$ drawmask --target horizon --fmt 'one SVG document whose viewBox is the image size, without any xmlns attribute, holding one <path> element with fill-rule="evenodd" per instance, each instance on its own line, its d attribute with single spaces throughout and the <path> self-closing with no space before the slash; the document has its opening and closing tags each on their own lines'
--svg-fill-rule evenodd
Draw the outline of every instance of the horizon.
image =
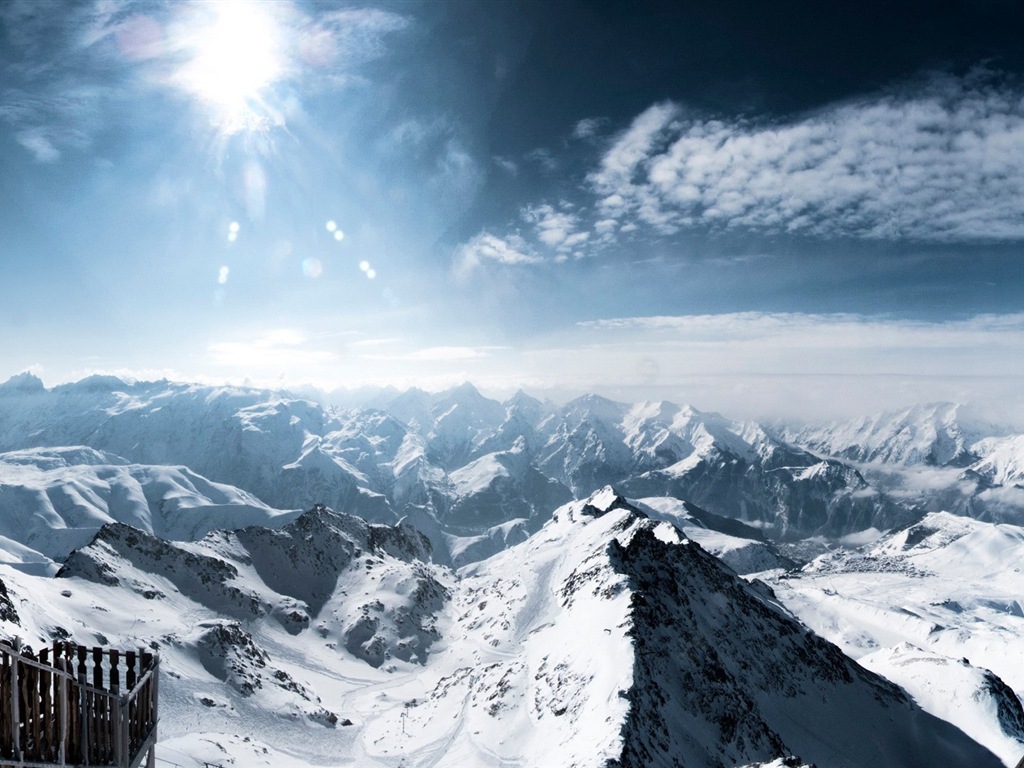
<svg viewBox="0 0 1024 768">
<path fill-rule="evenodd" d="M 582 0 L 443 3 L 391 0 L 370 3 L 244 0 L 161 2 L 81 0 L 59 6 L 12 0 L 0 7 L 0 323 L 4 331 L 0 380 L 30 369 L 57 383 L 101 372 L 192 382 L 257 382 L 262 388 L 394 386 L 440 390 L 466 380 L 489 392 L 549 392 L 555 400 L 591 392 L 626 402 L 664 399 L 743 418 L 843 418 L 938 401 L 967 402 L 1024 426 L 1024 282 L 1019 249 L 1024 241 L 1024 55 L 1018 43 L 1024 8 L 1002 3 L 912 5 L 824 3 L 587 3 Z"/>
<path fill-rule="evenodd" d="M 191 380 L 166 376 L 137 377 L 126 371 L 91 373 L 81 378 L 46 382 L 36 371 L 26 370 L 0 381 L 0 388 L 21 377 L 32 376 L 48 392 L 58 387 L 73 386 L 89 379 L 114 378 L 129 387 L 162 384 L 250 390 L 314 401 L 325 407 L 337 407 L 346 410 L 365 408 L 386 408 L 389 400 L 415 390 L 433 396 L 442 395 L 468 385 L 483 397 L 503 404 L 520 392 L 555 408 L 561 408 L 578 399 L 596 395 L 626 407 L 659 401 L 734 420 L 751 420 L 765 424 L 810 425 L 869 418 L 909 411 L 919 407 L 956 406 L 962 410 L 968 423 L 987 424 L 1008 432 L 1024 430 L 1024 411 L 1011 408 L 1004 402 L 993 405 L 992 400 L 927 398 L 897 400 L 898 396 L 912 390 L 920 392 L 920 383 L 901 377 L 891 382 L 892 405 L 883 407 L 875 400 L 873 409 L 864 402 L 859 410 L 847 403 L 839 409 L 828 399 L 802 400 L 787 407 L 781 402 L 770 405 L 770 410 L 764 410 L 763 401 L 754 410 L 742 402 L 746 384 L 738 385 L 731 397 L 711 396 L 720 385 L 720 379 L 689 389 L 713 403 L 686 397 L 686 390 L 676 390 L 680 396 L 646 397 L 648 390 L 610 389 L 577 390 L 535 387 L 500 388 L 481 386 L 468 379 L 445 385 L 425 388 L 414 382 L 405 386 L 368 384 L 357 387 L 322 387 L 308 382 L 287 384 L 246 380 Z M 1011 378 L 1002 383 L 1011 392 L 1017 382 Z M 833 394 L 834 386 L 823 386 L 818 389 Z M 833 381 L 832 385 L 842 384 L 846 377 Z M 795 377 L 779 377 L 790 382 Z"/>
</svg>

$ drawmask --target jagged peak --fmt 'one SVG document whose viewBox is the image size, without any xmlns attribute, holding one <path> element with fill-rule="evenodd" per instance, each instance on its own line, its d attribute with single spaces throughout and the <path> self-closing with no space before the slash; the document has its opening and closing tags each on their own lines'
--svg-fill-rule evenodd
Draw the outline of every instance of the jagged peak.
<svg viewBox="0 0 1024 768">
<path fill-rule="evenodd" d="M 45 391 L 45 387 L 41 379 L 30 371 L 24 371 L 24 372 L 14 375 L 4 382 L 0 384 L 0 393 L 15 393 L 24 394 Z"/>
<path fill-rule="evenodd" d="M 541 401 L 525 392 L 521 387 L 511 396 L 504 401 L 504 405 L 518 404 L 524 402 L 541 404 Z"/>
<path fill-rule="evenodd" d="M 598 394 L 588 393 L 569 401 L 565 406 L 565 410 L 581 408 L 591 408 L 596 406 L 603 407 L 613 407 L 619 409 L 627 408 L 626 404 L 616 401 L 610 399 Z"/>
<path fill-rule="evenodd" d="M 614 510 L 623 509 L 635 514 L 640 517 L 647 517 L 645 513 L 635 506 L 622 496 L 610 485 L 606 485 L 605 487 L 594 493 L 584 501 L 581 510 L 581 514 L 592 517 L 600 517 Z"/>
<path fill-rule="evenodd" d="M 98 391 L 111 392 L 130 387 L 135 382 L 112 374 L 93 374 L 82 379 L 67 386 L 79 391 Z"/>
<path fill-rule="evenodd" d="M 484 397 L 473 383 L 466 381 L 458 385 L 450 388 L 439 394 L 443 397 L 445 396 L 452 397 L 456 396 L 465 397 L 482 398 Z"/>
<path fill-rule="evenodd" d="M 432 546 L 428 538 L 417 529 L 403 519 L 393 526 L 369 523 L 359 517 L 336 511 L 324 504 L 317 503 L 293 521 L 280 529 L 284 534 L 314 535 L 318 537 L 325 529 L 331 529 L 351 539 L 357 539 L 360 546 L 372 550 L 386 553 L 403 560 L 419 560 L 427 563 L 432 557 Z"/>
</svg>

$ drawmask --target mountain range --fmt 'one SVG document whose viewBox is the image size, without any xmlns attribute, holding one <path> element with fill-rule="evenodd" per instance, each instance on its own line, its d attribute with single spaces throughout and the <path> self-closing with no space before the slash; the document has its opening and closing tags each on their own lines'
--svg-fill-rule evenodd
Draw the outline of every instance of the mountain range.
<svg viewBox="0 0 1024 768">
<path fill-rule="evenodd" d="M 815 766 L 1015 765 L 1024 749 L 1023 681 L 1015 663 L 1024 620 L 1016 571 L 1024 519 L 1024 437 L 978 419 L 964 406 L 934 404 L 852 421 L 817 425 L 757 424 L 666 402 L 622 404 L 591 394 L 558 406 L 520 393 L 500 403 L 467 384 L 441 393 L 384 391 L 370 404 L 343 409 L 285 392 L 98 376 L 48 389 L 29 373 L 0 385 L 0 628 L 33 644 L 56 639 L 159 649 L 164 660 L 162 756 L 183 766 L 229 758 L 247 765 L 319 765 Z"/>
<path fill-rule="evenodd" d="M 27 514 L 49 515 L 65 482 L 57 482 L 51 454 L 26 452 L 60 448 L 65 463 L 93 493 L 80 493 L 75 503 L 94 520 L 161 520 L 160 506 L 213 511 L 229 493 L 246 516 L 233 521 L 220 512 L 217 525 L 235 526 L 321 503 L 379 523 L 408 519 L 431 539 L 437 561 L 458 565 L 490 555 L 536 531 L 555 507 L 612 483 L 629 496 L 671 496 L 760 529 L 772 540 L 793 541 L 813 536 L 839 537 L 872 528 L 884 530 L 916 520 L 932 501 L 852 460 L 885 457 L 900 472 L 909 460 L 938 454 L 895 449 L 857 454 L 843 440 L 860 434 L 850 429 L 788 432 L 664 402 L 627 405 L 589 394 L 559 407 L 519 393 L 502 404 L 485 397 L 469 384 L 438 394 L 409 389 L 376 408 L 337 409 L 283 393 L 163 382 L 132 382 L 97 376 L 49 389 L 29 373 L 0 385 L 0 469 L 0 482 L 34 501 Z M 958 473 L 943 488 L 958 512 L 1014 520 L 1021 442 L 1008 435 L 969 442 L 948 457 Z M 152 467 L 177 467 L 192 478 L 162 490 L 140 488 L 167 470 Z M 107 466 L 134 467 L 119 474 L 133 476 L 130 493 Z M 188 487 L 221 488 L 221 497 Z M 961 468 L 971 449 L 974 463 Z"/>
</svg>

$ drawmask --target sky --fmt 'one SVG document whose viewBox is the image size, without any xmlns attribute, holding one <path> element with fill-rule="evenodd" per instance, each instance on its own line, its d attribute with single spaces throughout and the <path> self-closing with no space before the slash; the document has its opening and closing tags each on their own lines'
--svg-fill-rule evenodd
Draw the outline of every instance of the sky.
<svg viewBox="0 0 1024 768">
<path fill-rule="evenodd" d="M 135 377 L 330 389 L 389 384 L 437 389 L 467 380 L 498 396 L 520 389 L 564 399 L 588 390 L 625 400 L 665 398 L 742 417 L 851 415 L 928 400 L 978 400 L 1020 415 L 1024 366 L 1024 6 L 1009 0 L 950 2 L 740 1 L 429 0 L 425 2 L 6 0 L 0 3 L 0 379 L 30 369 L 50 385 L 102 371 Z"/>
</svg>

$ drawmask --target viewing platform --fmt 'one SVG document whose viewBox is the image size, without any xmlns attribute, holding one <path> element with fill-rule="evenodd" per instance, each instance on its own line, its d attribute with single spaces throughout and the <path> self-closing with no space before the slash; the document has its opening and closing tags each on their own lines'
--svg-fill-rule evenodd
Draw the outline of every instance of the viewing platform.
<svg viewBox="0 0 1024 768">
<path fill-rule="evenodd" d="M 34 654 L 22 648 L 17 638 L 11 644 L 0 642 L 0 768 L 45 768 L 61 766 L 136 768 L 145 760 L 147 768 L 154 768 L 158 715 L 158 655 L 146 649 L 124 651 L 56 642 Z"/>
</svg>

